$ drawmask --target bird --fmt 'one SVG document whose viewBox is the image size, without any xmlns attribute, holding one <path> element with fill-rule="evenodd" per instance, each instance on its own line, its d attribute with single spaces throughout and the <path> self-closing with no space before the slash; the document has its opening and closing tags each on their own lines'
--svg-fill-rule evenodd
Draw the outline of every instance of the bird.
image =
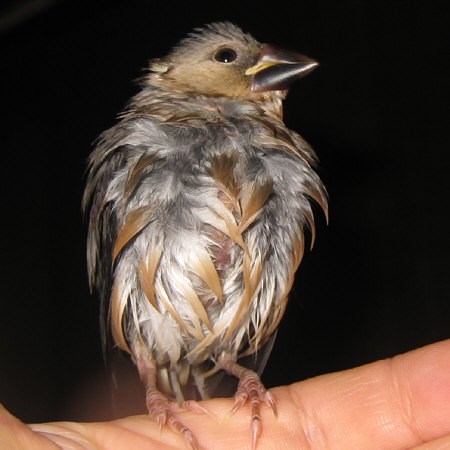
<svg viewBox="0 0 450 450">
<path fill-rule="evenodd" d="M 193 30 L 164 57 L 151 60 L 140 90 L 120 115 L 116 124 L 101 135 L 88 161 L 88 174 L 82 206 L 88 215 L 87 259 L 90 285 L 100 293 L 102 308 L 103 340 L 109 332 L 115 347 L 130 355 L 145 388 L 148 413 L 161 427 L 166 425 L 182 434 L 191 449 L 199 449 L 198 439 L 176 414 L 186 409 L 202 414 L 208 413 L 197 401 L 216 396 L 222 386 L 224 373 L 238 381 L 232 412 L 248 404 L 251 410 L 250 431 L 254 449 L 262 430 L 261 409 L 265 404 L 277 414 L 275 397 L 264 386 L 259 376 L 270 351 L 277 328 L 284 313 L 295 274 L 303 255 L 308 231 L 312 247 L 315 236 L 314 204 L 318 204 L 328 218 L 328 194 L 317 173 L 318 158 L 308 142 L 284 125 L 282 103 L 292 83 L 314 70 L 319 63 L 297 52 L 260 42 L 231 22 L 216 22 Z M 249 368 L 241 362 L 250 361 Z"/>
</svg>

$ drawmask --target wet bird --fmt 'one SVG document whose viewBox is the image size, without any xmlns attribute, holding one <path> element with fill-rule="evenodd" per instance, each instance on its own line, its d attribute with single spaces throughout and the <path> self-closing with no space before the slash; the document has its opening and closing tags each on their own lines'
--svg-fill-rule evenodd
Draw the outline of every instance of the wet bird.
<svg viewBox="0 0 450 450">
<path fill-rule="evenodd" d="M 131 355 L 146 389 L 146 403 L 149 415 L 161 425 L 166 424 L 183 434 L 186 441 L 194 449 L 199 447 L 196 437 L 177 417 L 177 411 L 184 409 L 206 412 L 196 401 L 218 395 L 222 382 L 219 375 L 225 373 L 239 379 L 233 411 L 247 403 L 251 406 L 250 428 L 254 448 L 261 430 L 260 408 L 265 402 L 276 412 L 275 398 L 264 387 L 258 375 L 266 361 L 278 325 L 283 315 L 296 270 L 302 258 L 305 243 L 304 230 L 309 227 L 314 241 L 314 221 L 311 204 L 316 202 L 327 212 L 326 192 L 314 169 L 316 154 L 298 134 L 286 128 L 282 119 L 282 102 L 291 83 L 312 71 L 318 63 L 298 53 L 259 43 L 232 23 L 213 23 L 196 30 L 178 44 L 166 57 L 152 61 L 139 93 L 134 97 L 116 125 L 103 133 L 89 160 L 89 171 L 83 207 L 90 211 L 88 242 L 88 267 L 91 285 L 99 290 L 104 306 L 104 319 L 117 347 Z M 244 367 L 240 361 L 251 361 L 251 367 Z"/>
</svg>

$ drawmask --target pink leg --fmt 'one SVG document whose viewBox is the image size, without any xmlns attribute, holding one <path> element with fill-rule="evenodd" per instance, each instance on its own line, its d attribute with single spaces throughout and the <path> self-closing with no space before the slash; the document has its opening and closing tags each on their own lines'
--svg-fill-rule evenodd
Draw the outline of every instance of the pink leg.
<svg viewBox="0 0 450 450">
<path fill-rule="evenodd" d="M 234 406 L 231 412 L 232 414 L 245 403 L 249 401 L 251 409 L 252 450 L 256 449 L 257 440 L 261 432 L 261 421 L 260 408 L 263 401 L 270 405 L 276 417 L 277 415 L 277 410 L 274 397 L 266 390 L 257 373 L 239 365 L 229 355 L 223 354 L 218 358 L 218 365 L 229 374 L 239 378 L 239 382 L 237 391 L 235 395 L 235 401 Z"/>
<path fill-rule="evenodd" d="M 159 391 L 156 384 L 156 368 L 153 362 L 140 359 L 136 362 L 141 379 L 146 389 L 146 403 L 149 416 L 155 419 L 161 429 L 163 425 L 167 424 L 172 429 L 182 434 L 187 443 L 192 450 L 199 450 L 199 445 L 192 431 L 176 418 L 175 412 L 186 410 L 190 410 L 200 414 L 208 414 L 208 411 L 202 407 L 195 401 L 173 402 L 169 401 L 166 396 Z"/>
</svg>

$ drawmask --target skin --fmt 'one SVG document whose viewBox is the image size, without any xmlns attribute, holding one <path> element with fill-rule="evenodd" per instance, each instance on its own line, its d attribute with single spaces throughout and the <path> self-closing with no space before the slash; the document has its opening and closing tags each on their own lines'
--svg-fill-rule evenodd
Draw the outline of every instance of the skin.
<svg viewBox="0 0 450 450">
<path fill-rule="evenodd" d="M 268 407 L 262 410 L 263 430 L 258 442 L 258 450 L 273 449 L 390 449 L 442 450 L 450 448 L 450 339 L 385 360 L 342 372 L 330 374 L 271 390 L 277 401 L 278 419 Z M 144 449 L 175 449 L 186 448 L 182 436 L 165 427 L 159 432 L 157 424 L 146 416 L 133 416 L 110 422 L 98 423 L 59 422 L 27 426 L 1 408 L 0 413 L 0 448 L 17 449 L 119 449 L 123 448 Z M 228 415 L 233 405 L 233 399 L 216 399 L 200 403 L 211 412 L 211 416 L 185 412 L 180 414 L 184 423 L 196 434 L 202 449 L 251 449 L 251 439 L 247 407 L 242 407 L 232 417 Z"/>
</svg>

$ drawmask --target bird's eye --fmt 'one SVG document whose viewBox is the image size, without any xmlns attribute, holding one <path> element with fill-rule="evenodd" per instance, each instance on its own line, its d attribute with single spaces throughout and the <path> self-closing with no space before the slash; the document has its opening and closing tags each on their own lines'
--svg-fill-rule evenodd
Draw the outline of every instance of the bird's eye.
<svg viewBox="0 0 450 450">
<path fill-rule="evenodd" d="M 235 61 L 237 57 L 237 55 L 236 51 L 230 48 L 222 48 L 214 55 L 214 59 L 219 62 L 222 63 L 230 63 Z"/>
</svg>

